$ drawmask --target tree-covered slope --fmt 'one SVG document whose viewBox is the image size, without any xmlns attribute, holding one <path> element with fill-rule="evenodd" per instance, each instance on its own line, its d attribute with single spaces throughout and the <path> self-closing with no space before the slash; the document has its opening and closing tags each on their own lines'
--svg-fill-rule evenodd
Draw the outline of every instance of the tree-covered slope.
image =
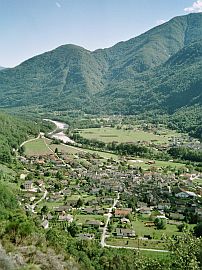
<svg viewBox="0 0 202 270">
<path fill-rule="evenodd" d="M 35 136 L 39 133 L 39 129 L 38 125 L 34 122 L 29 121 L 25 120 L 2 113 L 0 113 L 0 163 L 9 163 L 11 162 L 11 158 L 13 154 L 13 150 L 18 148 L 22 142 L 26 140 L 27 139 L 29 135 Z"/>
<path fill-rule="evenodd" d="M 179 109 L 187 111 L 190 106 L 201 108 L 202 49 L 202 14 L 200 13 L 175 18 L 164 24 L 154 28 L 138 37 L 119 43 L 108 49 L 102 49 L 91 52 L 83 48 L 73 45 L 64 45 L 54 50 L 32 58 L 12 69 L 2 70 L 0 74 L 0 107 L 38 106 L 47 110 L 63 110 L 80 109 L 86 112 L 101 113 L 99 112 L 110 113 L 135 114 L 154 111 L 157 113 L 176 114 Z"/>
</svg>

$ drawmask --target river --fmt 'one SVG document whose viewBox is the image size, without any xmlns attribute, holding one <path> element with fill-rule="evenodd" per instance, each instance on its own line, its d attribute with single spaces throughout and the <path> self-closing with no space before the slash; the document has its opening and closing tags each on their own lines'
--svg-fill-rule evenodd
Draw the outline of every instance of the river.
<svg viewBox="0 0 202 270">
<path fill-rule="evenodd" d="M 54 123 L 56 126 L 55 130 L 47 134 L 52 138 L 57 139 L 63 142 L 64 143 L 69 143 L 74 144 L 75 142 L 68 137 L 65 133 L 65 132 L 68 128 L 68 125 L 66 123 L 62 122 L 49 119 L 43 119 L 44 121 L 48 121 Z"/>
</svg>

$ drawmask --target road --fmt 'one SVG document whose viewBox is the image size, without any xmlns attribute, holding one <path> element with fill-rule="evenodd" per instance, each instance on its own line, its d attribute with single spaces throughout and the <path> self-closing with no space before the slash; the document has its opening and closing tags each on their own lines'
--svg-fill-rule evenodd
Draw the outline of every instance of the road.
<svg viewBox="0 0 202 270">
<path fill-rule="evenodd" d="M 120 249 L 124 248 L 125 249 L 136 250 L 145 251 L 160 252 L 165 253 L 169 252 L 168 250 L 164 250 L 152 249 L 143 248 L 133 247 L 120 246 L 116 246 L 105 244 L 105 247 L 115 248 Z"/>
<path fill-rule="evenodd" d="M 45 199 L 48 193 L 47 190 L 44 190 L 44 193 L 42 197 L 36 202 L 32 205 L 27 205 L 27 207 L 33 212 L 31 213 L 35 213 L 34 210 L 37 204 L 38 204 L 43 200 Z"/>
<path fill-rule="evenodd" d="M 125 248 L 123 249 L 138 250 L 146 251 L 159 252 L 166 253 L 170 251 L 166 250 L 152 249 L 143 248 L 131 247 L 121 246 L 117 246 L 109 245 L 105 243 L 106 236 L 109 222 L 110 222 L 110 218 L 112 217 L 112 212 L 115 207 L 116 209 L 116 206 L 119 200 L 119 192 L 117 196 L 117 197 L 114 201 L 114 202 L 111 208 L 109 208 L 109 211 L 107 215 L 107 219 L 104 227 L 103 230 L 101 237 L 101 239 L 100 243 L 102 247 L 116 248 L 118 249 Z"/>
<path fill-rule="evenodd" d="M 115 199 L 113 204 L 111 208 L 109 208 L 109 211 L 107 215 L 107 219 L 105 225 L 103 229 L 103 232 L 101 237 L 101 241 L 100 243 L 102 247 L 105 247 L 106 245 L 105 240 L 108 226 L 110 219 L 112 215 L 112 212 L 119 200 L 119 192 L 117 195 L 117 198 Z"/>
<path fill-rule="evenodd" d="M 35 138 L 24 141 L 20 146 L 20 148 L 25 144 L 29 142 L 35 141 L 36 140 L 40 138 L 41 133 L 40 132 L 36 138 Z"/>
</svg>

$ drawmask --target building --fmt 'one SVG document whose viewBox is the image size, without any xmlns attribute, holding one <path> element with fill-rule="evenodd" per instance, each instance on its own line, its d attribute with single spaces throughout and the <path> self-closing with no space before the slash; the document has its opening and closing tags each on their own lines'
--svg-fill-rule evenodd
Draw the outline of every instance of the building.
<svg viewBox="0 0 202 270">
<path fill-rule="evenodd" d="M 33 182 L 31 181 L 26 181 L 24 184 L 24 188 L 27 190 L 32 190 L 33 188 Z"/>
</svg>

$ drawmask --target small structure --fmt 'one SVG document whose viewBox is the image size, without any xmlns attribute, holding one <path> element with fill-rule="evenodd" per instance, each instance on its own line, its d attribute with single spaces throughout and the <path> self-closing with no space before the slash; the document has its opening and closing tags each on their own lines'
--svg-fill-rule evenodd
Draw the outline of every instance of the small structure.
<svg viewBox="0 0 202 270">
<path fill-rule="evenodd" d="M 191 198 L 196 197 L 198 196 L 193 192 L 187 191 L 184 191 L 180 192 L 174 195 L 177 197 L 182 198 L 186 198 L 193 197 Z"/>
<path fill-rule="evenodd" d="M 114 212 L 115 217 L 125 217 L 129 215 L 131 212 L 132 214 L 132 208 L 125 208 L 121 209 L 115 209 L 115 214 Z"/>
<path fill-rule="evenodd" d="M 73 217 L 70 215 L 60 215 L 59 217 L 59 221 L 67 221 L 69 223 L 73 222 Z"/>
<path fill-rule="evenodd" d="M 121 219 L 121 223 L 123 224 L 127 224 L 130 223 L 130 220 L 124 217 L 124 218 Z"/>
<path fill-rule="evenodd" d="M 44 229 L 48 229 L 49 227 L 49 221 L 48 220 L 44 220 L 41 224 L 41 225 Z"/>
<path fill-rule="evenodd" d="M 121 228 L 116 228 L 115 235 L 118 237 L 134 237 L 135 235 L 135 231 L 131 229 Z"/>
<path fill-rule="evenodd" d="M 95 235 L 94 234 L 84 233 L 79 233 L 81 234 L 77 235 L 78 238 L 84 240 L 91 240 L 95 238 Z"/>
<path fill-rule="evenodd" d="M 24 188 L 27 190 L 32 190 L 33 188 L 33 182 L 31 181 L 26 181 L 24 184 Z"/>
<path fill-rule="evenodd" d="M 90 220 L 86 221 L 86 223 L 87 226 L 95 227 L 99 228 L 99 227 L 104 225 L 103 222 L 96 220 Z"/>
</svg>

